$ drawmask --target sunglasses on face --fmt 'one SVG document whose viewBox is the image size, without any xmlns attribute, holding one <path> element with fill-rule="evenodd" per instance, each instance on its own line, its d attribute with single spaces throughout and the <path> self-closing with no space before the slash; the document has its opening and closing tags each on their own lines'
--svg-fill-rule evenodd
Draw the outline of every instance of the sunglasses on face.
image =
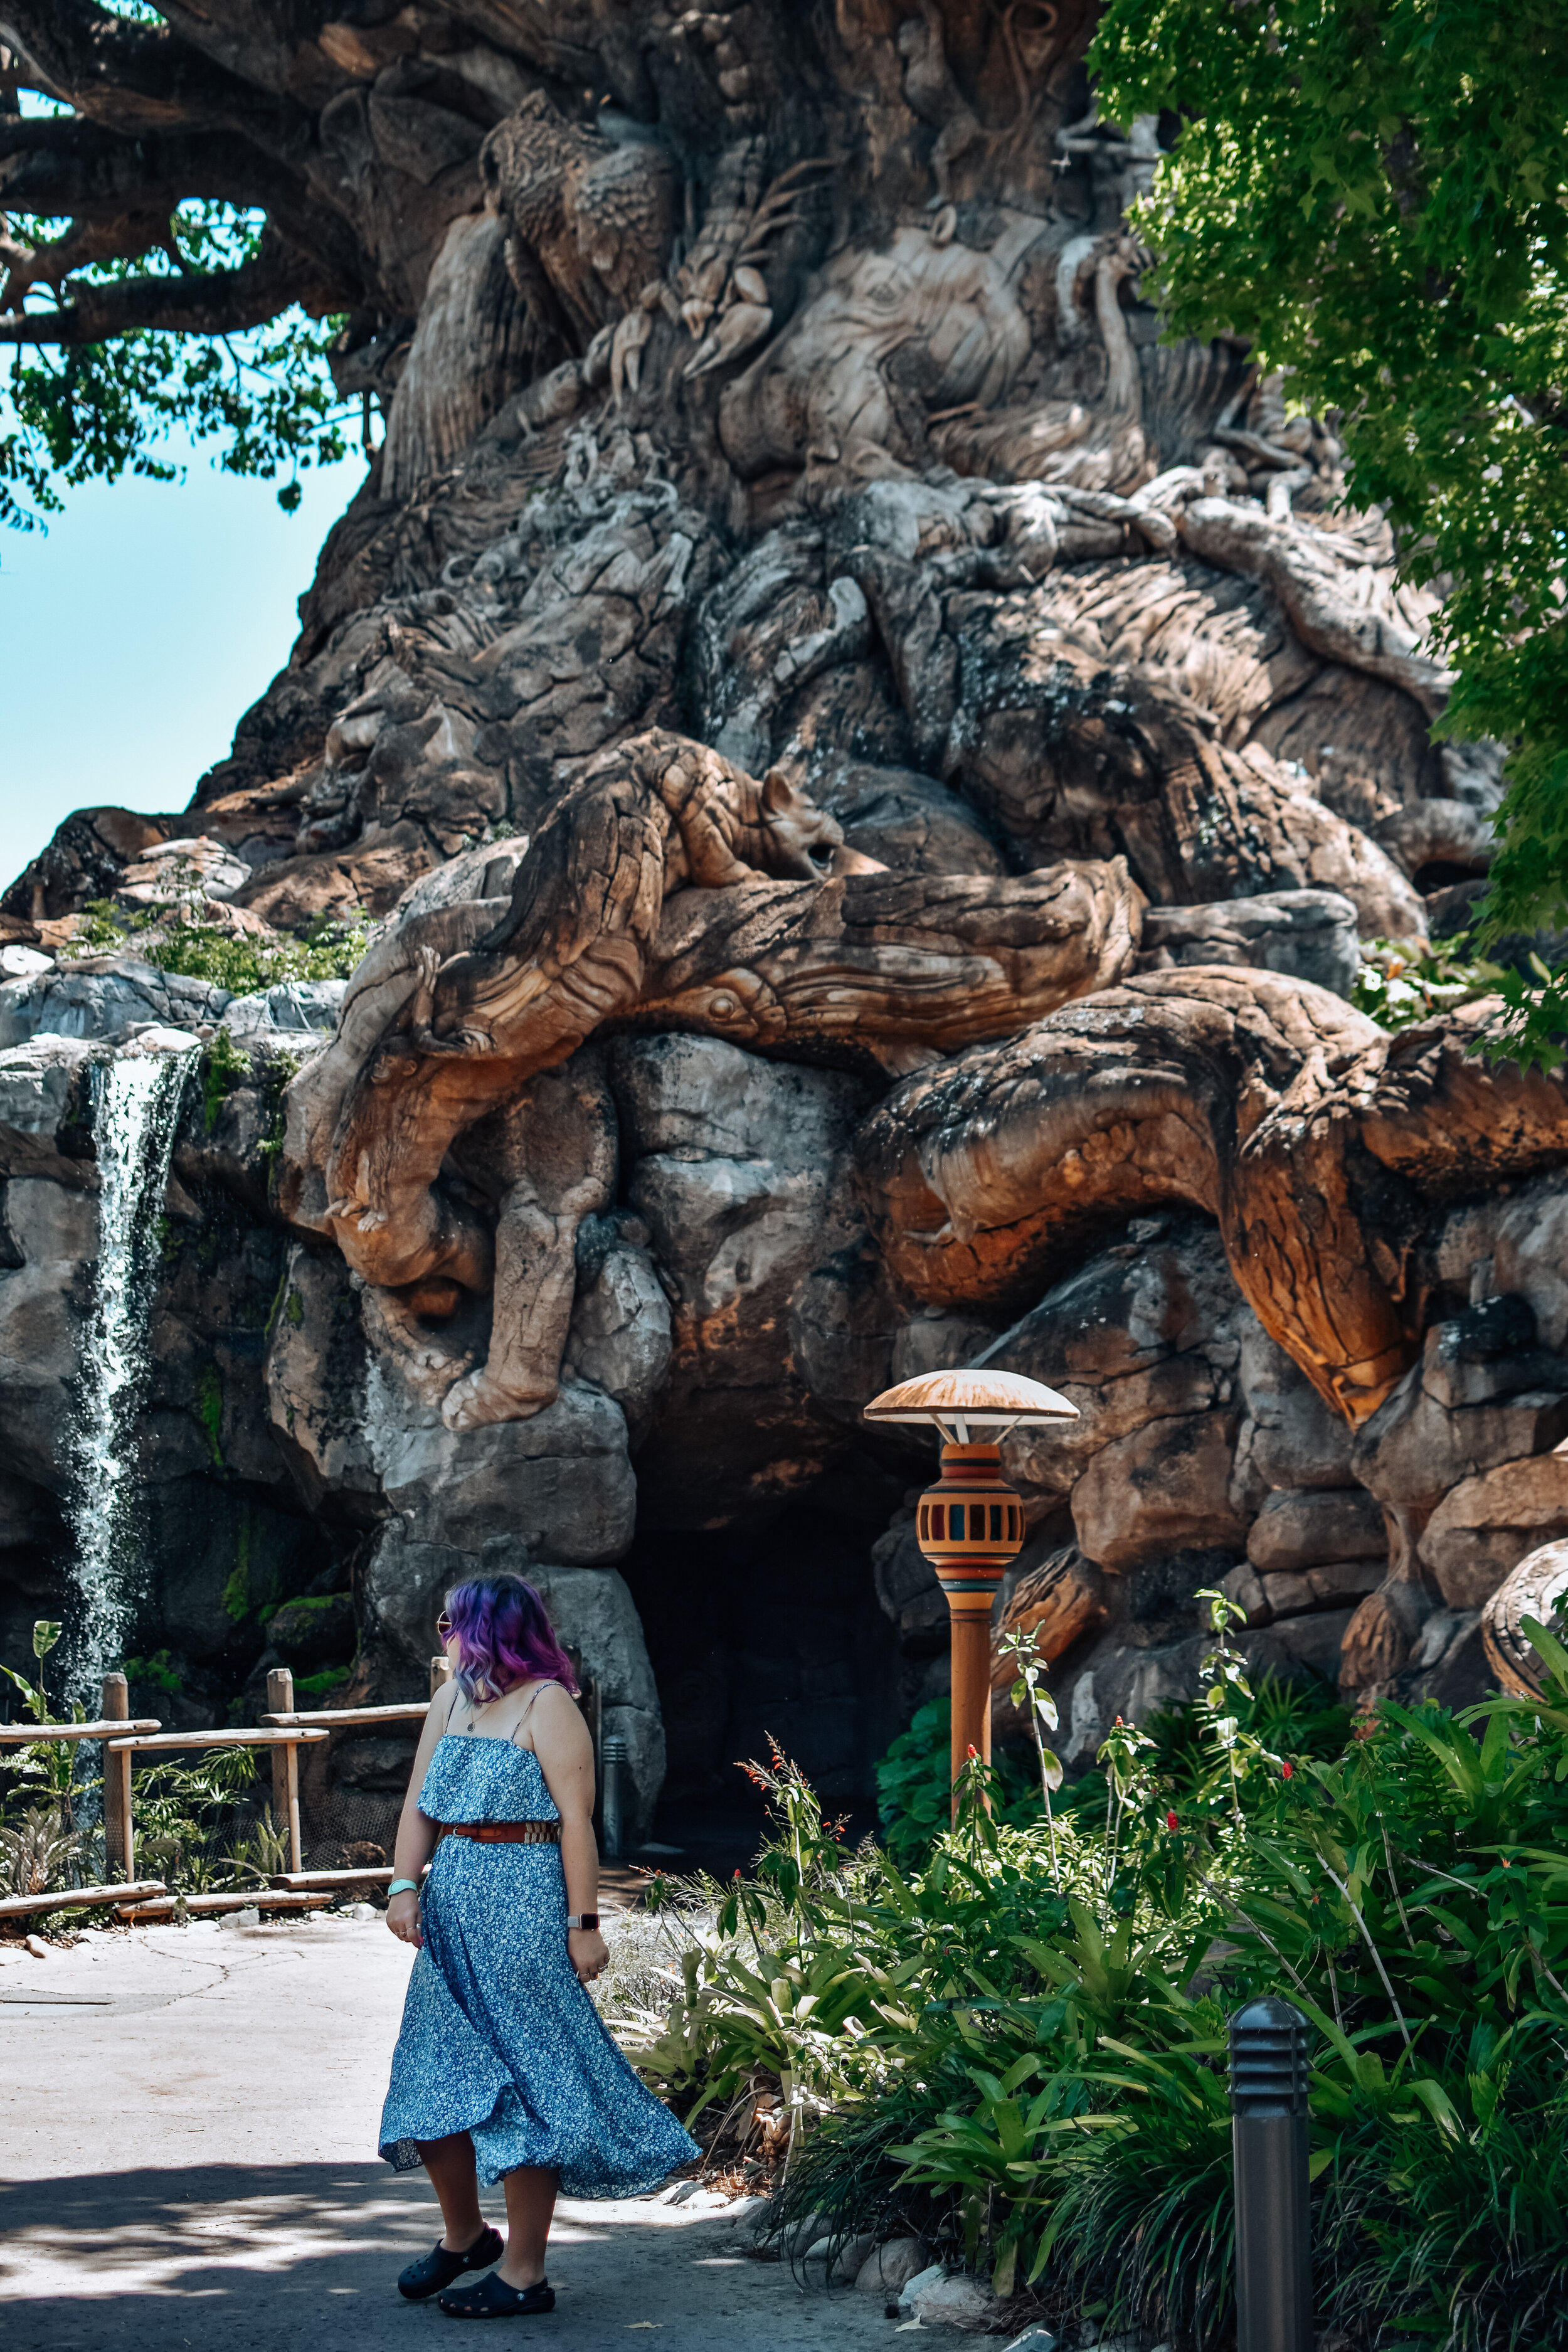
<svg viewBox="0 0 1568 2352">
<path fill-rule="evenodd" d="M 450 1637 L 453 1628 L 447 1612 L 444 1612 L 437 1617 L 436 1628 L 438 1637 L 444 1641 Z"/>
</svg>

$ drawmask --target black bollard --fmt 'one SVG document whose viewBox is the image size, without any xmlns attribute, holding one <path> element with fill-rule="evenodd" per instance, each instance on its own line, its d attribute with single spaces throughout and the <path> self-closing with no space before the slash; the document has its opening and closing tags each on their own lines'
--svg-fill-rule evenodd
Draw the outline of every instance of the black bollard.
<svg viewBox="0 0 1568 2352">
<path fill-rule="evenodd" d="M 606 1733 L 600 1743 L 603 1783 L 601 1804 L 604 1857 L 608 1860 L 620 1859 L 623 1848 L 624 1824 L 624 1776 L 628 1756 L 625 1738 Z"/>
<path fill-rule="evenodd" d="M 1289 2002 L 1266 1996 L 1247 2003 L 1230 2020 L 1229 2035 L 1235 2191 L 1237 2352 L 1313 2352 L 1308 2152 L 1307 2020 Z"/>
</svg>

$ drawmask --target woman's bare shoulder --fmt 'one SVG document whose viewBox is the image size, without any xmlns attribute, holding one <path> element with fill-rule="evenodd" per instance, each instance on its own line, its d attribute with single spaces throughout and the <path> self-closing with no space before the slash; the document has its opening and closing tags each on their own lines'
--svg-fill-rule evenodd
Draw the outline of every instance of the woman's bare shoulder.
<svg viewBox="0 0 1568 2352">
<path fill-rule="evenodd" d="M 529 1729 L 535 1734 L 542 1733 L 547 1739 L 571 1734 L 574 1725 L 587 1728 L 577 1704 L 560 1683 L 552 1680 L 542 1685 L 529 1711 Z"/>
</svg>

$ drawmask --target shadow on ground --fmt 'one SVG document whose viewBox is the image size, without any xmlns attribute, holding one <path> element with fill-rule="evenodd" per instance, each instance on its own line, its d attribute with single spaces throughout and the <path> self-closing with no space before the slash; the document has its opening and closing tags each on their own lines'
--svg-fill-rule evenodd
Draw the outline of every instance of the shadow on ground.
<svg viewBox="0 0 1568 2352">
<path fill-rule="evenodd" d="M 395 2177 L 383 2165 L 313 2163 L 139 2168 L 0 2186 L 0 2278 L 6 2352 L 100 2352 L 124 2345 L 143 2352 L 300 2352 L 328 2340 L 332 2347 L 441 2341 L 449 2324 L 433 2305 L 408 2305 L 395 2292 L 396 2271 L 432 2244 L 439 2221 L 423 2176 Z M 561 2298 L 550 2327 L 576 2352 L 598 2352 L 638 2331 L 659 2336 L 654 2352 L 768 2352 L 793 2347 L 881 2345 L 892 2333 L 876 2301 L 848 2294 L 803 2294 L 786 2268 L 748 2260 L 722 2214 L 688 2220 L 678 2209 L 632 2200 L 603 2205 L 563 2204 L 552 2241 L 550 2273 Z M 484 2200 L 500 2221 L 500 2191 Z"/>
</svg>

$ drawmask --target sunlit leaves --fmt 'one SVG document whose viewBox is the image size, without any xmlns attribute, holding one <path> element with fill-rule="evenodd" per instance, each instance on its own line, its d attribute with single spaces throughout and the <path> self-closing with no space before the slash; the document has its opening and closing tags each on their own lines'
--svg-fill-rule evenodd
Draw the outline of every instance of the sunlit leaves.
<svg viewBox="0 0 1568 2352">
<path fill-rule="evenodd" d="M 1492 933 L 1568 919 L 1568 658 L 1564 564 L 1568 530 L 1568 45 L 1555 0 L 1525 0 L 1503 11 L 1485 0 L 1110 0 L 1094 55 L 1105 109 L 1121 120 L 1159 109 L 1183 120 L 1145 212 L 1170 328 L 1178 334 L 1245 333 L 1268 368 L 1287 370 L 1301 406 L 1341 413 L 1352 496 L 1384 507 L 1399 529 L 1405 575 L 1443 586 L 1442 647 L 1459 673 L 1447 722 L 1456 734 L 1499 736 L 1511 746 L 1506 835 L 1487 907 Z"/>
<path fill-rule="evenodd" d="M 218 338 L 145 331 L 99 345 L 57 348 L 46 345 L 9 353 L 0 388 L 0 521 L 26 529 L 62 505 L 62 493 L 93 479 L 116 480 L 125 474 L 172 481 L 181 470 L 167 456 L 171 432 L 216 444 L 217 464 L 235 475 L 282 480 L 278 501 L 289 512 L 300 504 L 300 470 L 344 457 L 346 411 L 331 383 L 326 355 L 339 320 L 313 321 L 296 307 L 259 327 Z M 236 269 L 255 257 L 264 226 L 261 215 L 213 202 L 184 205 L 170 221 L 173 249 L 185 270 L 206 273 Z M 132 261 L 115 260 L 78 274 L 80 281 L 101 284 L 175 274 L 175 258 L 156 249 Z M 12 235 L 35 245 L 58 233 L 60 224 L 12 215 Z M 28 303 L 36 312 L 51 307 L 40 289 Z"/>
</svg>

